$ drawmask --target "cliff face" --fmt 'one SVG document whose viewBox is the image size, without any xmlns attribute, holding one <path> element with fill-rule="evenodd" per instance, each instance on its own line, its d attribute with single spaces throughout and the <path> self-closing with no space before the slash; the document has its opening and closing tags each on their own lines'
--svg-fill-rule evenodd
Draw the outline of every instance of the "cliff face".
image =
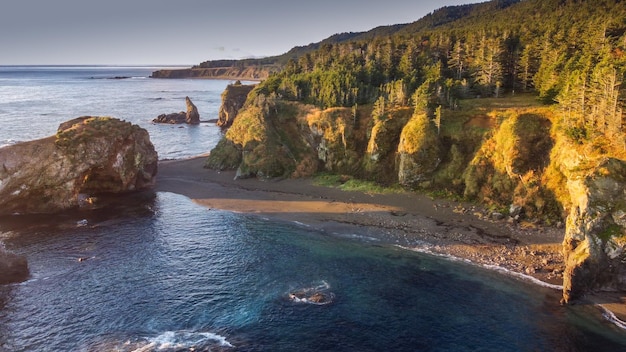
<svg viewBox="0 0 626 352">
<path fill-rule="evenodd" d="M 563 302 L 568 302 L 581 298 L 589 291 L 600 290 L 626 290 L 626 207 L 626 162 L 612 158 L 588 159 L 573 148 L 561 149 L 561 170 L 567 179 L 566 188 L 570 196 L 569 212 L 566 223 L 565 237 L 563 243 L 563 251 L 565 262 Z"/>
<path fill-rule="evenodd" d="M 153 78 L 170 78 L 174 79 L 187 78 L 200 78 L 223 79 L 231 79 L 252 80 L 254 81 L 267 79 L 273 72 L 278 72 L 280 68 L 276 66 L 248 66 L 243 68 L 237 67 L 205 68 L 168 69 L 159 70 L 153 72 L 150 77 Z"/>
<path fill-rule="evenodd" d="M 553 225 L 565 220 L 566 226 L 563 251 L 567 266 L 564 276 L 564 302 L 574 300 L 593 290 L 626 289 L 626 162 L 613 158 L 588 159 L 588 153 L 560 131 L 553 121 L 557 118 L 551 108 L 533 107 L 499 108 L 500 103 L 465 114 L 452 112 L 444 117 L 446 123 L 440 134 L 425 115 L 415 114 L 410 108 L 391 108 L 381 117 L 372 117 L 372 107 L 319 109 L 313 106 L 266 97 L 254 90 L 237 119 L 207 160 L 207 167 L 237 169 L 240 177 L 294 177 L 309 176 L 318 171 L 327 171 L 376 181 L 385 184 L 398 183 L 406 187 L 454 192 L 487 205 L 514 221 L 540 221 Z"/>
<path fill-rule="evenodd" d="M 223 128 L 227 128 L 231 126 L 236 117 L 239 110 L 243 107 L 248 95 L 255 85 L 244 85 L 240 84 L 236 84 L 228 85 L 222 94 L 222 103 L 219 110 L 217 125 Z"/>
<path fill-rule="evenodd" d="M 93 196 L 103 193 L 118 193 L 138 190 L 154 184 L 157 168 L 157 154 L 146 130 L 130 123 L 111 118 L 99 117 L 82 117 L 61 124 L 56 136 L 0 148 L 0 214 L 27 213 L 49 213 L 73 207 L 90 204 L 94 200 Z"/>
</svg>

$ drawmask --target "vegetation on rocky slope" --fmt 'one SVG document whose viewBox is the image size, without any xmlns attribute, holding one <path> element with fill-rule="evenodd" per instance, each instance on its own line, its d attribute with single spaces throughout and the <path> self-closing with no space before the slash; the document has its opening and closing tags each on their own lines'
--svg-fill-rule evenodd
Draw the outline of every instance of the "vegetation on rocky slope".
<svg viewBox="0 0 626 352">
<path fill-rule="evenodd" d="M 496 0 L 479 4 L 444 8 L 413 24 L 381 28 L 366 34 L 347 35 L 294 51 L 281 72 L 270 76 L 253 90 L 232 127 L 210 157 L 207 166 L 238 166 L 241 176 L 276 177 L 309 176 L 319 170 L 409 188 L 445 193 L 481 203 L 503 216 L 524 217 L 550 225 L 566 222 L 565 252 L 568 263 L 564 299 L 568 301 L 598 287 L 626 288 L 626 271 L 614 269 L 618 260 L 626 259 L 623 237 L 626 233 L 623 169 L 626 164 L 626 140 L 623 128 L 624 97 L 622 91 L 626 67 L 626 3 L 613 0 L 590 1 L 580 0 Z M 609 200 L 610 191 L 617 200 Z"/>
</svg>

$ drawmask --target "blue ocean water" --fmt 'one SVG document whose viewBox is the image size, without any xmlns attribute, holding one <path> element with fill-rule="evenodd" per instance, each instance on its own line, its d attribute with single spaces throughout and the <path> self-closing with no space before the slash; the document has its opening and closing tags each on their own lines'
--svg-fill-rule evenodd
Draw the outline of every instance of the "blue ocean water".
<svg viewBox="0 0 626 352">
<path fill-rule="evenodd" d="M 104 209 L 78 210 L 51 215 L 0 217 L 0 239 L 9 250 L 26 255 L 33 275 L 25 283 L 0 286 L 0 351 L 247 351 L 626 351 L 626 333 L 604 319 L 594 306 L 560 306 L 558 292 L 464 263 L 412 252 L 386 243 L 382 233 L 377 241 L 370 237 L 337 236 L 294 224 L 277 222 L 254 216 L 203 208 L 182 195 L 150 191 L 112 199 Z M 92 100 L 123 102 L 116 94 L 126 85 L 148 97 L 154 83 L 165 100 L 174 99 L 162 91 L 176 92 L 177 97 L 190 94 L 189 86 L 202 93 L 194 100 L 202 116 L 202 100 L 221 92 L 227 81 L 150 80 L 137 78 L 138 86 L 129 80 L 85 79 L 94 91 Z M 14 126 L 3 121 L 1 140 L 27 140 L 29 133 L 9 131 Z M 91 68 L 87 76 L 99 74 L 105 77 L 123 75 L 126 69 Z M 119 111 L 130 120 L 158 130 L 142 113 Z M 58 125 L 45 119 L 64 119 L 61 113 L 36 112 L 42 126 Z M 24 113 L 4 100 L 2 119 Z M 320 291 L 328 300 L 315 305 L 310 294 Z M 289 298 L 291 293 L 305 292 L 312 301 Z M 80 104 L 67 98 L 66 109 L 79 109 Z M 118 84 L 116 90 L 98 89 L 98 85 Z M 169 142 L 161 144 L 151 135 L 161 154 Z M 170 133 L 189 133 L 183 129 L 170 129 Z M 204 132 L 213 128 L 200 125 L 198 130 Z M 110 95 L 97 98 L 96 90 Z M 144 110 L 129 103 L 136 112 Z M 171 157 L 185 157 L 185 151 Z"/>
<path fill-rule="evenodd" d="M 147 129 L 161 159 L 181 158 L 206 153 L 219 141 L 220 129 L 213 124 L 201 124 L 197 126 L 157 124 L 150 122 L 158 115 L 186 110 L 185 97 L 189 96 L 198 109 L 202 120 L 216 119 L 221 101 L 220 95 L 230 81 L 216 80 L 183 79 L 174 81 L 147 78 L 157 68 L 151 67 L 31 66 L 0 66 L 0 126 L 0 146 L 12 143 L 46 137 L 55 134 L 60 123 L 80 116 L 111 116 L 137 124 Z"/>
</svg>

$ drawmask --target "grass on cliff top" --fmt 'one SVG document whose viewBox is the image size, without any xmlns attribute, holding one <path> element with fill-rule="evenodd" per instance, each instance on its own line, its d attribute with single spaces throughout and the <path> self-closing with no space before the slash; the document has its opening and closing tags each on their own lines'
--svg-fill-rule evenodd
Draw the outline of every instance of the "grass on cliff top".
<svg viewBox="0 0 626 352">
<path fill-rule="evenodd" d="M 351 176 L 325 173 L 321 173 L 313 177 L 313 183 L 316 185 L 326 187 L 337 188 L 344 191 L 355 191 L 370 194 L 397 194 L 405 191 L 398 185 L 390 187 L 382 186 L 374 182 L 356 179 Z"/>
</svg>

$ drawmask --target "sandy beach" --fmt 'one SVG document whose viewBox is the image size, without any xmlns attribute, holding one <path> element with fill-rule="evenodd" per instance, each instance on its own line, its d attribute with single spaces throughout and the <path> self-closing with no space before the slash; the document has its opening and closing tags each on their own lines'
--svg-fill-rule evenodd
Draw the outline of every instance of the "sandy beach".
<svg viewBox="0 0 626 352">
<path fill-rule="evenodd" d="M 474 205 L 435 199 L 409 192 L 389 194 L 370 194 L 344 191 L 340 189 L 315 185 L 311 179 L 294 179 L 270 180 L 246 179 L 234 180 L 235 172 L 204 169 L 205 157 L 197 157 L 192 159 L 160 161 L 156 190 L 184 195 L 206 208 L 253 214 L 278 220 L 292 222 L 329 233 L 358 236 L 363 238 L 439 255 L 451 256 L 470 261 L 475 264 L 512 273 L 516 276 L 558 289 L 562 284 L 564 265 L 560 249 L 564 230 L 538 226 L 531 223 L 489 219 L 489 213 Z M 595 295 L 589 298 L 589 304 L 601 304 L 606 309 L 614 313 L 619 320 L 626 321 L 626 306 L 623 293 Z"/>
</svg>

